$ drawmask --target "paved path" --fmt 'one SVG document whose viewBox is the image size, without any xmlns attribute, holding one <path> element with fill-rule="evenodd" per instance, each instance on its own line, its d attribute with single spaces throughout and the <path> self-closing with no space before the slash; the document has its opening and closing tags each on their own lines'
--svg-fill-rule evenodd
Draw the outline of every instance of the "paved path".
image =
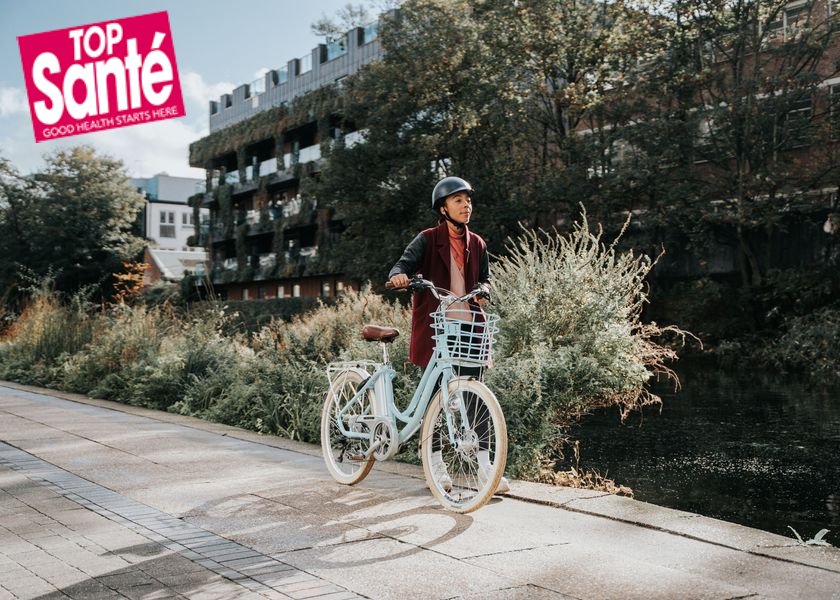
<svg viewBox="0 0 840 600">
<path fill-rule="evenodd" d="M 318 448 L 180 416 L 5 383 L 0 386 L 0 600 L 7 598 L 256 598 L 337 600 L 354 598 L 495 599 L 618 598 L 840 598 L 840 549 L 797 546 L 793 539 L 611 495 L 512 481 L 512 493 L 467 516 L 444 512 L 431 498 L 418 467 L 390 463 L 376 467 L 368 479 L 354 487 L 337 486 L 326 474 Z"/>
</svg>

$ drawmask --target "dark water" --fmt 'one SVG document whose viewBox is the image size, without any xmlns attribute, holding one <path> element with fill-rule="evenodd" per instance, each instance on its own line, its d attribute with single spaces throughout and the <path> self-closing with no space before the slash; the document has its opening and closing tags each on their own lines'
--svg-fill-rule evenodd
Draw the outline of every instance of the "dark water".
<svg viewBox="0 0 840 600">
<path fill-rule="evenodd" d="M 689 511 L 793 537 L 790 525 L 806 540 L 825 527 L 831 531 L 824 539 L 840 547 L 840 388 L 813 390 L 786 379 L 758 373 L 727 374 L 709 366 L 683 365 L 677 370 L 683 387 L 675 393 L 672 386 L 655 388 L 663 400 L 662 412 L 655 408 L 630 416 L 621 426 L 617 411 L 604 411 L 585 418 L 579 429 L 581 464 L 634 489 L 635 498 L 658 505 Z"/>
</svg>

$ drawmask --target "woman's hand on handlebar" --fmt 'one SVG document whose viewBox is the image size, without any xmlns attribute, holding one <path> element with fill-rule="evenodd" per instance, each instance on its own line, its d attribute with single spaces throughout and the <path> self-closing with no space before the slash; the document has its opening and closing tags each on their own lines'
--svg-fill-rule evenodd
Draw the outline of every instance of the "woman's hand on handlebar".
<svg viewBox="0 0 840 600">
<path fill-rule="evenodd" d="M 392 287 L 396 289 L 404 288 L 410 284 L 410 278 L 405 274 L 396 274 L 390 278 L 389 282 Z"/>
</svg>

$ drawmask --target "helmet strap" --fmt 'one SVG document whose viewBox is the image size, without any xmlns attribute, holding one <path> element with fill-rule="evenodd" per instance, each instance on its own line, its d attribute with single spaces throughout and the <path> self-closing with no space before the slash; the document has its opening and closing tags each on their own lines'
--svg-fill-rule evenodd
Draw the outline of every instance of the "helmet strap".
<svg viewBox="0 0 840 600">
<path fill-rule="evenodd" d="M 463 233 L 465 228 L 465 224 L 457 222 L 449 216 L 447 209 L 443 207 L 442 215 L 444 219 L 453 225 L 459 232 Z"/>
</svg>

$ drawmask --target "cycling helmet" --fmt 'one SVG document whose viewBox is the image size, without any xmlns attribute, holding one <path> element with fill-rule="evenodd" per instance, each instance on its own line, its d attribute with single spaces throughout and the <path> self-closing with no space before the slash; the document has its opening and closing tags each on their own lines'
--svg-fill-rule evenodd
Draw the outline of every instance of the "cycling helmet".
<svg viewBox="0 0 840 600">
<path fill-rule="evenodd" d="M 442 179 L 435 185 L 432 194 L 432 209 L 437 211 L 442 204 L 446 197 L 458 192 L 465 191 L 472 197 L 473 189 L 469 182 L 459 177 L 450 176 Z"/>
</svg>

